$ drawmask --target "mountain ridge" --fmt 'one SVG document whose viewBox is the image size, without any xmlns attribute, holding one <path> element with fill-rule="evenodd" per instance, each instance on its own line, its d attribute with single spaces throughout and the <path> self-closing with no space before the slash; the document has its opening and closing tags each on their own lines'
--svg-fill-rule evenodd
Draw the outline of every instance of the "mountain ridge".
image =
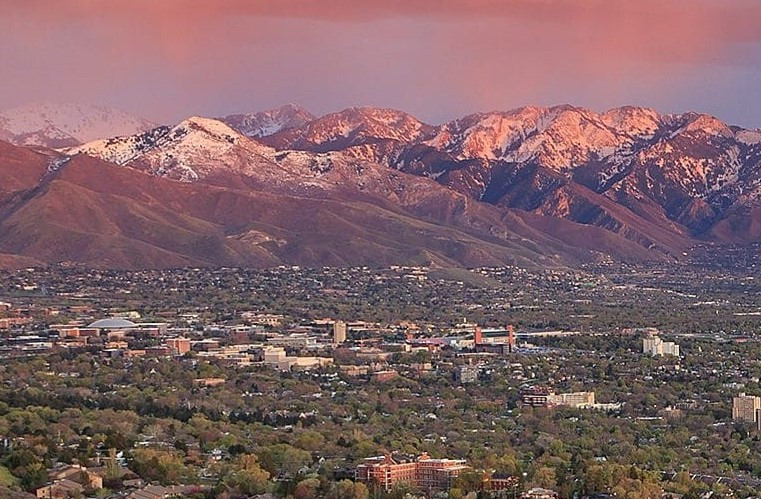
<svg viewBox="0 0 761 499">
<path fill-rule="evenodd" d="M 563 186 L 551 172 L 560 173 L 568 182 L 582 185 L 655 222 L 667 226 L 679 224 L 688 236 L 697 237 L 710 233 L 711 228 L 733 204 L 753 202 L 759 198 L 759 185 L 756 179 L 761 153 L 761 132 L 728 126 L 712 116 L 698 113 L 660 114 L 648 108 L 625 106 L 598 113 L 582 108 L 565 105 L 546 108 L 525 107 L 503 112 L 476 113 L 438 126 L 420 140 L 416 137 L 403 140 L 380 133 L 357 140 L 357 134 L 344 133 L 343 115 L 352 115 L 352 109 L 319 118 L 304 127 L 262 138 L 264 142 L 281 149 L 300 149 L 316 151 L 344 150 L 399 170 L 435 178 L 443 184 L 486 202 L 581 221 L 585 219 L 567 210 L 567 203 L 553 213 L 550 202 Z M 516 185 L 524 185 L 520 199 L 510 193 Z M 577 189 L 565 194 L 571 202 L 575 200 Z M 351 141 L 349 145 L 336 139 L 337 135 Z M 315 128 L 321 129 L 321 134 L 309 134 Z M 576 203 L 588 204 L 588 199 Z"/>
<path fill-rule="evenodd" d="M 156 124 L 142 118 L 109 107 L 71 103 L 61 104 L 47 103 L 41 102 L 13 108 L 0 112 L 0 139 L 20 145 L 40 146 L 50 148 L 69 147 L 105 137 L 128 135 L 145 131 L 154 128 Z"/>
<path fill-rule="evenodd" d="M 726 125 L 717 119 L 700 113 L 664 114 L 645 108 L 626 106 L 599 113 L 574 106 L 527 107 L 506 111 L 473 114 L 439 125 L 430 125 L 403 111 L 366 107 L 350 108 L 316 118 L 298 106 L 293 105 L 249 115 L 245 131 L 235 127 L 235 120 L 194 117 L 131 135 L 106 138 L 56 150 L 0 147 L 12 159 L 0 173 L 16 179 L 25 161 L 33 165 L 31 177 L 15 181 L 21 188 L 0 197 L 0 253 L 43 261 L 78 260 L 66 240 L 66 231 L 93 236 L 93 251 L 84 253 L 97 264 L 126 266 L 221 265 L 321 264 L 379 264 L 429 261 L 449 265 L 512 264 L 554 266 L 609 259 L 640 261 L 681 258 L 691 245 L 702 242 L 747 244 L 761 239 L 761 132 Z M 68 195 L 83 217 L 92 212 L 92 225 L 71 218 L 57 208 Z M 224 212 L 207 197 L 236 199 L 229 209 L 241 214 Z M 110 192 L 108 177 L 117 177 L 128 196 Z M 179 192 L 197 201 L 193 204 L 178 200 Z M 160 232 L 175 235 L 172 241 L 156 236 Z M 141 188 L 127 190 L 128 178 Z M 23 229 L 31 231 L 36 237 L 22 237 Z M 53 212 L 52 223 L 40 214 Z M 86 170 L 91 178 L 71 173 Z M 146 194 L 159 188 L 161 196 Z M 431 236 L 420 240 L 419 230 Z M 200 255 L 193 246 L 207 248 Z M 202 205 L 210 211 L 193 212 Z"/>
</svg>

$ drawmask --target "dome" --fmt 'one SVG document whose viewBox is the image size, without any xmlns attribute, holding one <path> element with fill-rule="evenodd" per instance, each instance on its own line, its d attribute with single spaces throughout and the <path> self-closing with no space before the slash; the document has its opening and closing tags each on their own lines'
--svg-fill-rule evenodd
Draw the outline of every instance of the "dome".
<svg viewBox="0 0 761 499">
<path fill-rule="evenodd" d="M 134 322 L 121 318 L 106 318 L 95 321 L 87 326 L 88 328 L 105 329 L 120 329 L 133 328 L 137 326 Z"/>
</svg>

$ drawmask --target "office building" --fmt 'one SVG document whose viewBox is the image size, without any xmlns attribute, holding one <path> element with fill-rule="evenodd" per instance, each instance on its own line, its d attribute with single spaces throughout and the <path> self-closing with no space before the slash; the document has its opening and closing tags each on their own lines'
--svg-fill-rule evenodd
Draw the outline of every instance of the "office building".
<svg viewBox="0 0 761 499">
<path fill-rule="evenodd" d="M 340 344 L 345 342 L 347 337 L 347 326 L 345 322 L 341 321 L 336 321 L 333 325 L 333 344 Z"/>
</svg>

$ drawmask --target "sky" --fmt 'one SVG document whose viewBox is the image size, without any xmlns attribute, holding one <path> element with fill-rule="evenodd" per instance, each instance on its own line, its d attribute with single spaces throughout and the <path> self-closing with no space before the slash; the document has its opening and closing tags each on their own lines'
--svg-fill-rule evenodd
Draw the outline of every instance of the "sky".
<svg viewBox="0 0 761 499">
<path fill-rule="evenodd" d="M 36 102 L 73 102 L 109 105 L 162 123 L 172 123 L 190 115 L 216 116 L 267 109 L 290 103 L 300 104 L 318 115 L 354 106 L 376 106 L 402 109 L 433 125 L 477 111 L 506 110 L 526 105 L 572 104 L 600 111 L 623 105 L 642 105 L 664 112 L 704 111 L 732 124 L 761 128 L 761 0 L 79 0 L 1 0 L 0 5 L 0 109 Z"/>
</svg>

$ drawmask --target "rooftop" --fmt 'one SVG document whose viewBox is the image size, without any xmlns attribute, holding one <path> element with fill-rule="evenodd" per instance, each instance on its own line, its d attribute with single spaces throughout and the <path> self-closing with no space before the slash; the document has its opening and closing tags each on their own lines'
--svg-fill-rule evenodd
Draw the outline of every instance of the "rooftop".
<svg viewBox="0 0 761 499">
<path fill-rule="evenodd" d="M 137 324 L 129 320 L 122 318 L 106 318 L 104 319 L 97 320 L 87 326 L 88 328 L 103 329 L 124 329 L 133 328 L 137 327 Z"/>
</svg>

